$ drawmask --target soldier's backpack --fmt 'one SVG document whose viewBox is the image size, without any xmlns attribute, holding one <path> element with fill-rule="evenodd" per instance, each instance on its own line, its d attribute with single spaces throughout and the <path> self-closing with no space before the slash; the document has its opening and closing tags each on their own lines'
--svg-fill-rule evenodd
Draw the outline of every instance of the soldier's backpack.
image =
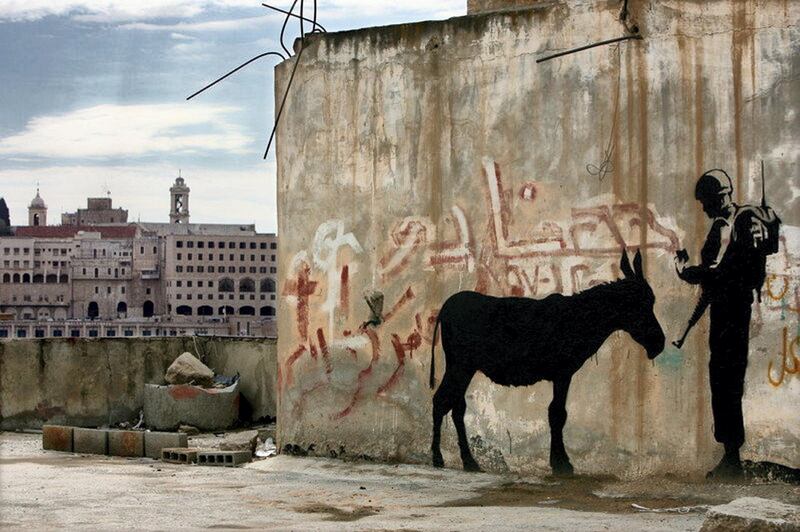
<svg viewBox="0 0 800 532">
<path fill-rule="evenodd" d="M 763 165 L 762 167 L 762 199 L 761 206 L 740 205 L 735 213 L 728 252 L 730 256 L 728 262 L 731 267 L 734 279 L 743 288 L 755 291 L 760 302 L 761 292 L 766 276 L 766 264 L 767 256 L 777 253 L 779 246 L 779 237 L 781 221 L 772 208 L 766 205 L 763 188 Z"/>
</svg>

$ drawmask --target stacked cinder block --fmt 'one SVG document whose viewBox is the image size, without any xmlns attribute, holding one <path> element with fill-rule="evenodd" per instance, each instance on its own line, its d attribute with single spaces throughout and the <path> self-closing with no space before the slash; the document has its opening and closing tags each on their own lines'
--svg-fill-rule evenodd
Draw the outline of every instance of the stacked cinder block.
<svg viewBox="0 0 800 532">
<path fill-rule="evenodd" d="M 141 457 L 145 456 L 157 459 L 162 457 L 162 448 L 186 448 L 188 444 L 187 434 L 171 432 L 152 432 L 121 430 L 96 429 L 51 425 L 44 425 L 42 435 L 43 449 L 48 450 L 86 454 L 108 455 L 126 457 Z"/>
</svg>

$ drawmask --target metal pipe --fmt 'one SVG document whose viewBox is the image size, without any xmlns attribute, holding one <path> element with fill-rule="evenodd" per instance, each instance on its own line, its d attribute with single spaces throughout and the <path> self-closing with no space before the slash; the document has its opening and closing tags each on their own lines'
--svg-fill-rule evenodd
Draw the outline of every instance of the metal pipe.
<svg viewBox="0 0 800 532">
<path fill-rule="evenodd" d="M 638 35 L 628 35 L 621 37 L 606 40 L 568 50 L 544 57 L 536 60 L 536 63 L 539 63 L 585 50 L 596 47 L 615 43 L 627 40 L 643 40 L 643 36 L 636 34 Z"/>
</svg>

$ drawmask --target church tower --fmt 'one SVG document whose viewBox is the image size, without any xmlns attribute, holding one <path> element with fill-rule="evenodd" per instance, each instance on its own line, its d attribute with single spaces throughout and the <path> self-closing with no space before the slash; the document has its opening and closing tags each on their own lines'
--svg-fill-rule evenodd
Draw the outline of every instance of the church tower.
<svg viewBox="0 0 800 532">
<path fill-rule="evenodd" d="M 28 207 L 28 226 L 45 226 L 47 223 L 47 207 L 39 192 L 39 188 L 37 187 L 36 195 Z"/>
<path fill-rule="evenodd" d="M 170 217 L 170 223 L 177 224 L 185 224 L 189 223 L 189 196 L 190 188 L 185 183 L 184 179 L 179 175 L 174 184 L 170 189 L 171 202 Z"/>
</svg>

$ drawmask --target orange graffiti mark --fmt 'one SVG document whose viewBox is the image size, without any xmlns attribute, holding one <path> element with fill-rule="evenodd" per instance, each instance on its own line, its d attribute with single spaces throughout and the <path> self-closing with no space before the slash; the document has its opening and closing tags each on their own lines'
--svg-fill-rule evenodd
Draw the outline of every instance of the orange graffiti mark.
<svg viewBox="0 0 800 532">
<path fill-rule="evenodd" d="M 773 361 L 769 362 L 767 370 L 767 376 L 770 383 L 775 387 L 779 387 L 783 382 L 787 374 L 792 375 L 800 372 L 800 358 L 798 358 L 798 346 L 800 346 L 800 336 L 796 336 L 790 343 L 788 339 L 788 330 L 785 326 L 783 330 L 781 370 L 778 379 L 773 379 Z"/>
</svg>

